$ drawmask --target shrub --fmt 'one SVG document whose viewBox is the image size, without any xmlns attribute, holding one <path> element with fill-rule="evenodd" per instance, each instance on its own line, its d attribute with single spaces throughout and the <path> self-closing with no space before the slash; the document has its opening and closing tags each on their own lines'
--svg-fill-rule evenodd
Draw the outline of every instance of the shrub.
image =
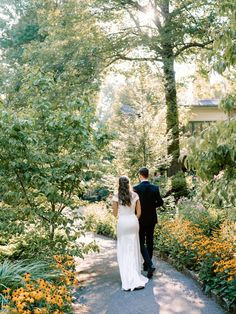
<svg viewBox="0 0 236 314">
<path fill-rule="evenodd" d="M 96 228 L 96 233 L 106 236 L 114 238 L 116 238 L 116 229 L 114 224 L 112 220 L 110 218 L 112 217 L 108 217 L 111 215 L 109 215 L 104 219 L 106 220 L 102 220 L 98 221 Z"/>
<path fill-rule="evenodd" d="M 236 223 L 234 222 L 224 221 L 218 230 L 213 232 L 211 236 L 207 236 L 201 228 L 195 225 L 190 221 L 178 218 L 172 221 L 163 220 L 156 229 L 155 234 L 155 247 L 159 252 L 172 258 L 176 266 L 181 267 L 187 267 L 198 272 L 201 280 L 204 282 L 206 292 L 213 290 L 221 297 L 225 299 L 229 307 L 233 305 L 236 300 L 236 262 L 235 258 L 236 244 Z"/>
<path fill-rule="evenodd" d="M 196 225 L 201 228 L 206 235 L 211 235 L 213 231 L 217 230 L 220 226 L 224 218 L 221 211 L 211 207 L 207 208 L 202 205 L 202 200 L 196 197 L 192 199 L 185 199 L 187 198 L 181 199 L 178 203 L 178 210 L 179 216 L 184 218 L 185 219 L 190 221 L 195 225 Z"/>
<path fill-rule="evenodd" d="M 116 219 L 107 208 L 105 203 L 101 202 L 88 206 L 85 213 L 85 227 L 88 231 L 92 231 L 102 235 L 107 236 L 114 238 L 116 238 Z"/>
<path fill-rule="evenodd" d="M 202 230 L 199 227 L 195 226 L 189 221 L 178 219 L 172 221 L 166 220 L 161 221 L 161 222 L 155 230 L 155 247 L 161 254 L 166 255 L 173 259 L 174 263 L 178 268 L 182 268 L 184 265 L 190 269 L 195 269 L 196 265 L 196 256 L 192 249 L 192 246 L 195 240 L 199 238 L 202 238 L 203 234 Z"/>
<path fill-rule="evenodd" d="M 171 191 L 175 198 L 176 199 L 178 200 L 180 197 L 187 196 L 189 192 L 187 186 L 186 179 L 183 172 L 178 172 L 174 177 L 173 175 L 171 182 L 172 184 Z"/>
<path fill-rule="evenodd" d="M 235 135 L 236 119 L 229 121 L 223 121 L 215 123 L 209 128 L 208 128 L 201 133 L 201 138 L 195 139 L 197 138 L 192 137 L 189 142 L 189 150 L 186 163 L 189 169 L 194 169 L 197 177 L 198 183 L 201 187 L 202 197 L 219 208 L 226 207 L 236 207 L 236 201 L 235 195 L 236 183 L 235 155 L 236 147 Z"/>
<path fill-rule="evenodd" d="M 5 268 L 9 271 L 5 271 L 5 276 L 8 280 L 1 289 L 2 303 L 2 310 L 9 314 L 18 313 L 22 313 L 49 314 L 72 313 L 72 303 L 71 288 L 76 283 L 75 276 L 75 265 L 73 257 L 68 255 L 64 256 L 54 256 L 55 261 L 47 264 L 36 262 L 33 264 L 25 266 L 23 262 L 6 263 Z M 48 274 L 50 270 L 52 274 Z M 44 269 L 41 268 L 43 264 Z M 15 270 L 15 273 L 11 272 Z"/>
</svg>

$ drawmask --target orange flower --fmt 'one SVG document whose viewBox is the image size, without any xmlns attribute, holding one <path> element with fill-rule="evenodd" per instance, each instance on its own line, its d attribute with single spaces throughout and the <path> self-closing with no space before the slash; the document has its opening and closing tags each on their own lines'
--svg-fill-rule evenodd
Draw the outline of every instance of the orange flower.
<svg viewBox="0 0 236 314">
<path fill-rule="evenodd" d="M 25 273 L 23 277 L 23 281 L 25 282 L 29 282 L 31 279 L 31 275 L 29 273 Z"/>
<path fill-rule="evenodd" d="M 8 288 L 2 291 L 4 294 L 8 294 L 11 290 L 12 289 Z"/>
</svg>

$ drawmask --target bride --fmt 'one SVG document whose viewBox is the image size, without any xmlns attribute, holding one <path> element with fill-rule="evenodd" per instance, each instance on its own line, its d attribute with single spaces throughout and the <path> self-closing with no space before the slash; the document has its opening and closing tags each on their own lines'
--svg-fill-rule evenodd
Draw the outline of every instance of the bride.
<svg viewBox="0 0 236 314">
<path fill-rule="evenodd" d="M 118 216 L 117 229 L 117 256 L 122 285 L 122 290 L 131 291 L 141 289 L 145 287 L 145 285 L 149 280 L 141 274 L 141 257 L 139 239 L 139 224 L 138 219 L 141 214 L 141 208 L 138 194 L 132 191 L 130 185 L 128 177 L 122 175 L 119 179 L 118 195 L 114 195 L 112 199 L 113 200 L 112 207 L 114 216 Z"/>
</svg>

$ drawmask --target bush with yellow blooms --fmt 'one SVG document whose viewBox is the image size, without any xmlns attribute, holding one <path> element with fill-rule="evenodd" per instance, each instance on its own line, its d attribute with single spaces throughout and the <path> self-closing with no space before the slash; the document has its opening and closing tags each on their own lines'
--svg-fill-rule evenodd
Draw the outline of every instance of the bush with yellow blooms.
<svg viewBox="0 0 236 314">
<path fill-rule="evenodd" d="M 61 272 L 60 276 L 52 281 L 47 280 L 40 278 L 34 279 L 30 273 L 25 273 L 22 277 L 22 282 L 21 286 L 15 289 L 8 287 L 2 291 L 3 301 L 3 305 L 0 313 L 19 314 L 67 314 L 72 313 L 72 288 L 76 285 L 75 272 L 75 262 L 73 257 L 68 255 L 56 255 L 54 258 L 56 266 Z"/>
<path fill-rule="evenodd" d="M 159 254 L 170 258 L 177 267 L 186 267 L 197 272 L 200 279 L 204 284 L 205 292 L 213 291 L 223 299 L 229 308 L 234 307 L 236 300 L 236 222 L 228 221 L 224 221 L 218 229 L 209 236 L 205 234 L 204 230 L 185 219 L 177 218 L 171 221 L 169 220 L 162 220 L 155 231 L 155 247 Z"/>
</svg>

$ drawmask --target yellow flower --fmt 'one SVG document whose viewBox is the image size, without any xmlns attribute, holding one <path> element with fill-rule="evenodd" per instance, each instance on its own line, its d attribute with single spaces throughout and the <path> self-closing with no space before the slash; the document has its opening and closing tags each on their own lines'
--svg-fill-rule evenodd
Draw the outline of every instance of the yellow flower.
<svg viewBox="0 0 236 314">
<path fill-rule="evenodd" d="M 35 287 L 31 284 L 25 284 L 26 289 L 30 291 L 32 291 L 34 288 Z"/>
<path fill-rule="evenodd" d="M 29 273 L 25 273 L 23 277 L 23 281 L 25 282 L 29 282 L 31 279 L 31 275 Z"/>
<path fill-rule="evenodd" d="M 8 294 L 11 290 L 12 289 L 8 288 L 2 291 L 4 294 Z"/>
</svg>

